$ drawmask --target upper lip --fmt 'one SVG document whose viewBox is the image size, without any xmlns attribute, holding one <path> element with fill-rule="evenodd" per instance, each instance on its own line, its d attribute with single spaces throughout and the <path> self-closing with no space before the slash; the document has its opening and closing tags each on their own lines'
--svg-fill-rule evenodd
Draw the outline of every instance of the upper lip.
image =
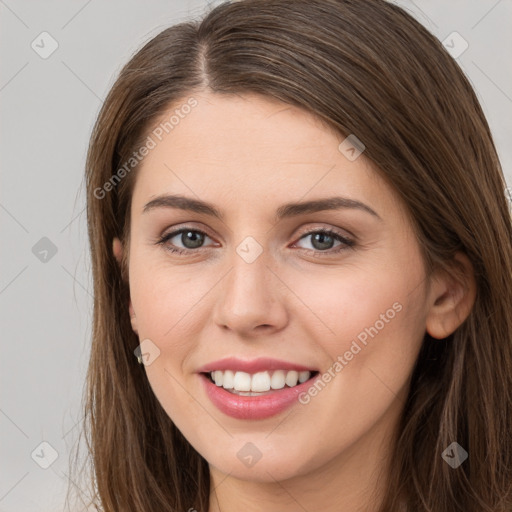
<svg viewBox="0 0 512 512">
<path fill-rule="evenodd" d="M 234 357 L 229 357 L 206 364 L 197 370 L 198 373 L 206 373 L 218 370 L 223 371 L 227 370 L 238 371 L 242 371 L 248 373 L 255 373 L 267 370 L 285 370 L 308 371 L 315 372 L 315 369 L 296 363 L 270 358 L 260 358 L 249 360 L 245 360 Z"/>
</svg>

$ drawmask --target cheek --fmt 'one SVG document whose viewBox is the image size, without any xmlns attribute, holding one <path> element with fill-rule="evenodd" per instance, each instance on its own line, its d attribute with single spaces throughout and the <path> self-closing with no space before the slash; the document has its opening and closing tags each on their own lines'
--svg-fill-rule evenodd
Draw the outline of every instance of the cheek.
<svg viewBox="0 0 512 512">
<path fill-rule="evenodd" d="M 218 275 L 207 268 L 178 266 L 171 267 L 165 263 L 149 264 L 141 258 L 133 257 L 130 270 L 130 285 L 131 299 L 137 318 L 137 324 L 140 340 L 149 339 L 158 347 L 159 355 L 152 364 L 145 367 L 148 380 L 156 396 L 169 416 L 180 426 L 180 419 L 186 418 L 191 421 L 199 420 L 197 403 L 188 389 L 189 382 L 185 380 L 185 374 L 190 373 L 189 357 L 198 351 L 198 341 L 205 324 L 210 317 L 207 298 L 218 279 Z"/>
<path fill-rule="evenodd" d="M 307 298 L 307 304 L 312 314 L 303 315 L 300 329 L 308 332 L 307 338 L 314 340 L 324 351 L 326 363 L 323 369 L 326 385 L 330 390 L 325 393 L 333 403 L 342 403 L 358 411 L 360 422 L 365 411 L 372 415 L 391 402 L 407 382 L 417 357 L 425 331 L 425 324 L 422 279 L 422 265 L 411 258 L 410 264 L 385 271 L 383 267 L 349 268 L 343 270 L 336 279 L 315 279 L 314 289 L 310 279 L 295 280 L 297 293 Z"/>
<path fill-rule="evenodd" d="M 309 289 L 308 304 L 317 315 L 308 315 L 309 320 L 302 320 L 301 330 L 309 330 L 311 337 L 323 350 L 326 362 L 321 373 L 322 383 L 310 388 L 308 393 L 300 398 L 304 406 L 302 418 L 309 418 L 313 425 L 337 426 L 342 418 L 344 435 L 340 437 L 338 429 L 330 427 L 323 430 L 323 439 L 315 438 L 314 454 L 317 459 L 327 458 L 332 447 L 342 448 L 375 425 L 391 407 L 395 408 L 401 405 L 407 391 L 407 384 L 421 345 L 425 329 L 421 286 L 416 286 L 420 279 L 419 267 L 408 272 L 405 268 L 401 274 L 366 273 L 364 277 L 356 272 L 340 278 L 338 283 L 332 281 L 324 286 L 315 286 L 315 294 Z M 301 429 L 308 423 L 301 419 Z M 306 283 L 301 293 L 306 294 Z M 298 426 L 296 435 L 301 435 Z"/>
<path fill-rule="evenodd" d="M 178 428 L 190 429 L 190 422 L 200 421 L 196 399 L 188 388 L 188 381 L 183 380 L 188 358 L 196 350 L 201 326 L 197 319 L 197 308 L 208 289 L 208 283 L 196 278 L 192 279 L 184 272 L 180 272 L 180 268 L 172 268 L 157 265 L 152 267 L 141 265 L 137 267 L 135 259 L 130 276 L 130 286 L 132 303 L 137 316 L 137 323 L 140 340 L 149 339 L 158 347 L 159 355 L 145 369 L 148 381 L 156 397 L 169 417 L 173 419 Z"/>
<path fill-rule="evenodd" d="M 206 295 L 214 286 L 219 277 L 207 269 L 190 266 L 169 265 L 161 262 L 151 265 L 151 259 L 145 261 L 141 258 L 134 257 L 131 263 L 130 274 L 130 291 L 132 303 L 137 316 L 137 321 L 140 335 L 157 340 L 165 340 L 166 345 L 175 342 L 175 346 L 168 346 L 169 350 L 174 348 L 179 351 L 186 348 L 187 332 L 193 333 L 199 326 L 197 319 L 197 312 Z"/>
</svg>

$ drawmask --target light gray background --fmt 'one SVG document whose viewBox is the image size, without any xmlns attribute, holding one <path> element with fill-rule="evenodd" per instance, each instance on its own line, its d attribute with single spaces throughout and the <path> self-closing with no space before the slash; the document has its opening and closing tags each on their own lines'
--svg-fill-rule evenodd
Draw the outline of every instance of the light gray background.
<svg viewBox="0 0 512 512">
<path fill-rule="evenodd" d="M 0 69 L 1 169 L 0 209 L 1 236 L 0 311 L 2 326 L 0 421 L 1 437 L 0 512 L 63 511 L 70 449 L 77 438 L 82 388 L 88 359 L 92 299 L 84 195 L 82 183 L 87 142 L 98 110 L 119 69 L 136 49 L 167 26 L 202 13 L 209 5 L 203 0 L 163 0 L 139 1 L 62 0 L 44 1 L 0 0 Z M 509 58 L 512 53 L 512 0 L 406 0 L 398 1 L 442 41 L 456 30 L 470 46 L 457 60 L 476 89 L 493 132 L 509 185 L 512 185 L 512 69 Z M 30 45 L 45 30 L 58 42 L 58 49 L 45 60 Z M 46 236 L 58 251 L 48 254 L 42 263 L 31 248 Z M 44 440 L 58 452 L 58 457 L 48 469 L 43 469 L 33 460 L 49 459 L 50 449 L 39 446 Z"/>
</svg>

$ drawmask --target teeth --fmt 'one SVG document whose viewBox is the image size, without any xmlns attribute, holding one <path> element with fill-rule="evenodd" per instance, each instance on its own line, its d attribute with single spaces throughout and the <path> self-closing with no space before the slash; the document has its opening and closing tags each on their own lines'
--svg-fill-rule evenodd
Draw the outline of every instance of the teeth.
<svg viewBox="0 0 512 512">
<path fill-rule="evenodd" d="M 298 377 L 299 383 L 302 383 L 306 381 L 310 378 L 311 374 L 309 371 L 302 371 L 300 372 Z"/>
<path fill-rule="evenodd" d="M 222 386 L 223 380 L 223 373 L 220 371 L 215 371 L 214 374 L 213 378 L 217 386 Z"/>
<path fill-rule="evenodd" d="M 308 380 L 311 376 L 311 371 L 304 371 L 298 372 L 294 370 L 288 371 L 280 370 L 276 370 L 272 372 L 266 371 L 251 374 L 239 371 L 235 372 L 229 370 L 223 371 L 217 370 L 210 373 L 212 379 L 216 385 L 237 394 L 252 396 L 253 393 L 262 393 L 271 390 L 279 390 L 286 386 L 293 387 Z"/>
<path fill-rule="evenodd" d="M 233 389 L 234 387 L 234 372 L 230 370 L 227 370 L 223 372 L 218 372 L 221 374 L 223 373 L 222 384 L 222 386 L 226 389 Z"/>
<path fill-rule="evenodd" d="M 256 392 L 263 392 L 271 390 L 271 381 L 269 373 L 266 371 L 260 372 L 253 375 L 251 379 L 251 391 Z"/>
<path fill-rule="evenodd" d="M 251 391 L 251 375 L 247 373 L 243 372 L 236 372 L 234 376 L 234 384 L 233 388 L 237 391 Z"/>
<path fill-rule="evenodd" d="M 276 390 L 284 388 L 285 384 L 286 372 L 282 370 L 278 370 L 273 373 L 271 380 L 271 388 Z"/>
<path fill-rule="evenodd" d="M 298 372 L 296 371 L 289 371 L 286 376 L 285 380 L 286 384 L 290 387 L 297 385 L 298 379 Z"/>
</svg>

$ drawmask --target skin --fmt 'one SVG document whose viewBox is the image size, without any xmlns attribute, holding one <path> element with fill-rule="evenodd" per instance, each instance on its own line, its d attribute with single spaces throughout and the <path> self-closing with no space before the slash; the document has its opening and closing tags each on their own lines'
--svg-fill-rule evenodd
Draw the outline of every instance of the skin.
<svg viewBox="0 0 512 512">
<path fill-rule="evenodd" d="M 212 486 L 210 512 L 311 510 L 355 512 L 372 505 L 372 493 L 376 503 L 385 485 L 384 466 L 409 386 L 411 373 L 426 330 L 435 338 L 443 338 L 455 330 L 469 314 L 476 293 L 471 265 L 462 253 L 456 257 L 466 270 L 465 282 L 458 282 L 447 272 L 438 272 L 427 279 L 412 225 L 399 199 L 364 154 L 351 162 L 337 147 L 345 139 L 307 112 L 259 95 L 224 96 L 205 91 L 193 95 L 199 103 L 144 159 L 138 172 L 132 198 L 129 258 L 130 313 L 133 328 L 141 340 L 150 339 L 161 353 L 145 370 L 157 399 L 188 440 L 210 465 Z M 395 302 L 403 307 L 307 405 L 298 404 L 273 418 L 251 421 L 234 419 L 221 413 L 207 398 L 196 371 L 204 364 L 233 354 L 243 359 L 274 357 L 327 371 L 364 329 L 374 325 Z M 274 222 L 274 213 L 281 204 L 337 196 L 353 198 L 371 207 L 381 219 L 356 208 L 308 213 Z M 163 207 L 143 213 L 144 205 L 161 193 L 179 194 L 213 203 L 224 215 L 224 221 L 199 213 Z M 186 226 L 207 233 L 200 249 L 189 248 L 186 255 L 175 255 L 156 243 L 160 236 Z M 323 246 L 307 233 L 315 229 L 332 229 L 356 242 L 354 247 L 334 253 L 343 243 L 335 239 Z M 249 265 L 235 250 L 250 235 L 264 248 L 262 254 Z M 255 444 L 262 457 L 253 467 L 245 467 L 236 454 L 248 442 Z M 195 247 L 179 234 L 166 243 L 180 248 Z M 114 238 L 113 253 L 121 262 L 123 243 Z"/>
</svg>

